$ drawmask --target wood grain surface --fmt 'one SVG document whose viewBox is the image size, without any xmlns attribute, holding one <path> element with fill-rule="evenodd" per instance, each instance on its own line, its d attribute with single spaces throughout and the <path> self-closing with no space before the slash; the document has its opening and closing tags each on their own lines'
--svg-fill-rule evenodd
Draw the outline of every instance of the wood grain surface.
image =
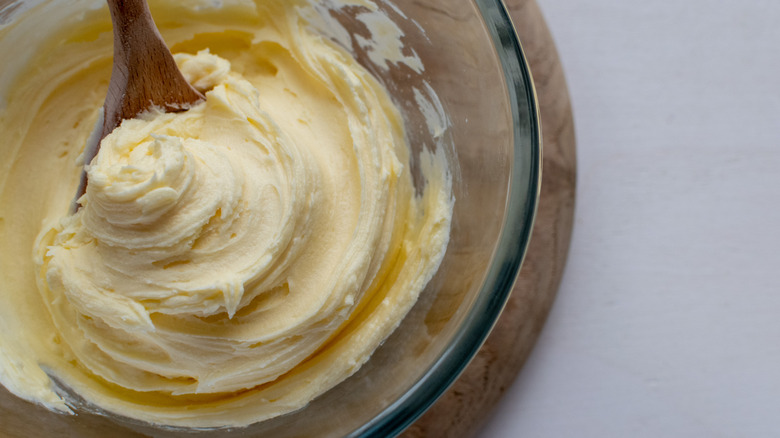
<svg viewBox="0 0 780 438">
<path fill-rule="evenodd" d="M 427 437 L 466 437 L 475 435 L 505 391 L 515 379 L 535 344 L 556 295 L 567 257 L 573 222 L 576 168 L 574 126 L 569 96 L 561 64 L 551 36 L 535 0 L 506 0 L 507 7 L 513 20 L 531 68 L 538 95 L 543 129 L 544 154 L 543 161 L 543 176 L 539 209 L 528 252 L 511 297 L 495 328 L 479 352 L 454 385 L 415 423 L 402 436 L 406 438 Z"/>
</svg>

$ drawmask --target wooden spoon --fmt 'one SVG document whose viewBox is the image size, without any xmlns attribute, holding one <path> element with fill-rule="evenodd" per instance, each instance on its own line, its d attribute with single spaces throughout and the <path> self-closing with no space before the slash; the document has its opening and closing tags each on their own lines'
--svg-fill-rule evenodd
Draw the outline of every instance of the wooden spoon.
<svg viewBox="0 0 780 438">
<path fill-rule="evenodd" d="M 163 40 L 153 20 L 146 0 L 107 0 L 113 24 L 114 46 L 113 68 L 104 107 L 104 114 L 102 132 L 88 143 L 84 153 L 84 163 L 90 163 L 99 150 L 100 141 L 114 130 L 125 119 L 132 119 L 141 113 L 154 107 L 162 108 L 167 112 L 183 111 L 205 98 L 187 82 L 179 70 L 170 51 Z M 80 206 L 77 201 L 86 192 L 87 180 L 87 172 L 82 172 L 81 182 L 72 209 L 74 213 Z"/>
</svg>

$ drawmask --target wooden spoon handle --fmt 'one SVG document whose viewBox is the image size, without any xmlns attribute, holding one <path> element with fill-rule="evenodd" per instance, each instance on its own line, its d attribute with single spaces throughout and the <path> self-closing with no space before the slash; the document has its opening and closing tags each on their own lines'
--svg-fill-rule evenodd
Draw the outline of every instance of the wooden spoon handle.
<svg viewBox="0 0 780 438">
<path fill-rule="evenodd" d="M 186 109 L 192 104 L 205 98 L 189 84 L 182 75 L 154 23 L 146 0 L 107 0 L 113 23 L 114 35 L 114 60 L 112 74 L 104 109 L 105 114 L 103 136 L 107 135 L 125 119 L 130 119 L 154 106 L 170 111 L 178 111 Z"/>
</svg>

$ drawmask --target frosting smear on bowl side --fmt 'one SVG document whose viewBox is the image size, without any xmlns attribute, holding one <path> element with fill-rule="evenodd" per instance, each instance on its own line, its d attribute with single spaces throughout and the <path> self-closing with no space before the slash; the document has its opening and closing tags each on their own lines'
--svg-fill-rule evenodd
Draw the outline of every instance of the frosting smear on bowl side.
<svg viewBox="0 0 780 438">
<path fill-rule="evenodd" d="M 105 10 L 89 11 L 74 25 L 63 29 L 14 82 L 0 115 L 2 174 L 0 178 L 0 382 L 18 396 L 66 413 L 71 410 L 67 397 L 58 392 L 50 376 L 99 409 L 148 422 L 181 427 L 243 426 L 296 410 L 354 373 L 402 320 L 440 264 L 448 242 L 452 209 L 450 178 L 443 155 L 424 152 L 421 161 L 427 183 L 421 194 L 414 192 L 402 118 L 383 86 L 345 50 L 312 30 L 304 16 L 312 13 L 307 2 L 267 1 L 225 3 L 219 8 L 194 8 L 163 2 L 152 10 L 186 78 L 208 98 L 181 114 L 151 111 L 127 121 L 103 140 L 98 156 L 87 166 L 89 183 L 77 214 L 67 215 L 69 198 L 78 182 L 80 168 L 72 165 L 90 132 L 107 85 L 111 36 Z"/>
</svg>

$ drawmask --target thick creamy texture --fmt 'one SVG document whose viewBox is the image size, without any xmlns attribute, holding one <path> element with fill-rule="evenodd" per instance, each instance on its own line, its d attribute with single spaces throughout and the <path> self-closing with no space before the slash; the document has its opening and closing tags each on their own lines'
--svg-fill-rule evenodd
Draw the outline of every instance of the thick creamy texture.
<svg viewBox="0 0 780 438">
<path fill-rule="evenodd" d="M 153 14 L 187 79 L 206 94 L 208 100 L 183 113 L 167 114 L 153 111 L 125 122 L 105 139 L 95 160 L 88 167 L 89 185 L 78 214 L 66 215 L 81 169 L 74 164 L 98 115 L 109 77 L 111 37 L 107 10 L 89 11 L 59 33 L 24 68 L 6 95 L 0 118 L 0 157 L 0 381 L 13 393 L 56 410 L 71 410 L 49 375 L 97 408 L 154 423 L 190 427 L 241 426 L 296 410 L 355 372 L 400 322 L 437 269 L 447 245 L 452 207 L 449 179 L 442 154 L 421 156 L 427 185 L 417 195 L 409 171 L 409 152 L 400 115 L 382 86 L 345 51 L 308 29 L 305 3 L 264 0 L 197 9 L 165 3 L 153 4 Z"/>
</svg>

